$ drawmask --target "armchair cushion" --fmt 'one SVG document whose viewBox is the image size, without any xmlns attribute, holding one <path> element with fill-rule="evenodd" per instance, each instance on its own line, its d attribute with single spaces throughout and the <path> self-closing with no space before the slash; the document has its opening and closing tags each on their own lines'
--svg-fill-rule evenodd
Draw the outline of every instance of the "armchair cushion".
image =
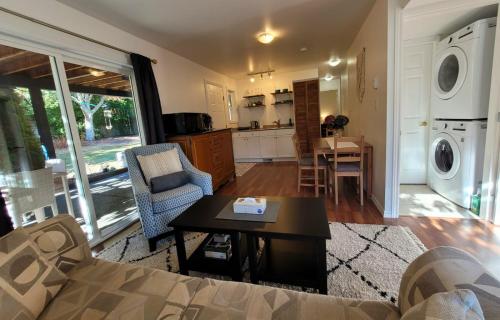
<svg viewBox="0 0 500 320">
<path fill-rule="evenodd" d="M 203 197 L 203 192 L 200 186 L 189 183 L 177 188 L 158 193 L 152 194 L 153 210 L 155 214 L 160 213 L 174 209 L 181 206 L 195 202 Z"/>
<path fill-rule="evenodd" d="M 176 172 L 182 171 L 183 169 L 179 156 L 177 149 L 173 149 L 148 155 L 137 155 L 137 160 L 140 164 L 140 168 L 144 176 L 145 181 L 149 186 L 151 179 L 157 177 L 168 174 Z"/>
<path fill-rule="evenodd" d="M 184 171 L 176 172 L 161 176 L 152 178 L 150 182 L 150 187 L 153 194 L 173 189 L 180 187 L 186 184 L 190 181 L 190 176 Z"/>
<path fill-rule="evenodd" d="M 66 276 L 43 256 L 37 247 L 30 238 L 29 234 L 22 229 L 17 229 L 0 239 L 0 307 L 1 313 L 0 318 L 5 319 L 20 319 L 33 320 L 37 318 L 47 305 L 57 294 L 68 280 Z"/>
<path fill-rule="evenodd" d="M 59 268 L 62 272 L 67 273 L 79 263 L 84 262 L 92 257 L 90 249 L 85 235 L 74 218 L 67 214 L 62 214 L 25 229 L 30 235 L 32 239 L 38 246 L 45 257 Z"/>
</svg>

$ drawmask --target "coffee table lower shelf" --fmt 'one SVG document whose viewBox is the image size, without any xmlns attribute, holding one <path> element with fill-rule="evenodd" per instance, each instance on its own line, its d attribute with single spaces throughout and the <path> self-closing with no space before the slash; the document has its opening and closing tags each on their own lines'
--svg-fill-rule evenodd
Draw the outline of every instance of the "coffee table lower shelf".
<svg viewBox="0 0 500 320">
<path fill-rule="evenodd" d="M 242 270 L 237 271 L 235 268 L 235 262 L 232 260 L 237 257 L 233 254 L 230 260 L 222 260 L 205 257 L 203 248 L 208 242 L 213 234 L 209 234 L 195 250 L 187 260 L 187 267 L 189 271 L 194 271 L 232 277 L 235 281 L 241 281 L 242 275 Z M 247 250 L 246 235 L 241 233 L 241 235 L 239 250 L 240 266 L 242 266 L 247 256 Z"/>
<path fill-rule="evenodd" d="M 269 239 L 265 239 L 265 244 L 260 257 L 255 259 L 255 267 L 252 269 L 252 261 L 250 261 L 251 275 L 252 282 L 264 281 L 273 282 L 295 286 L 319 289 L 319 293 L 326 294 L 326 248 L 322 255 L 321 250 L 325 243 L 324 239 L 321 247 L 321 241 Z M 252 253 L 252 248 L 249 248 L 249 257 Z M 248 241 L 252 241 L 249 237 Z M 321 262 L 324 258 L 324 263 Z"/>
</svg>

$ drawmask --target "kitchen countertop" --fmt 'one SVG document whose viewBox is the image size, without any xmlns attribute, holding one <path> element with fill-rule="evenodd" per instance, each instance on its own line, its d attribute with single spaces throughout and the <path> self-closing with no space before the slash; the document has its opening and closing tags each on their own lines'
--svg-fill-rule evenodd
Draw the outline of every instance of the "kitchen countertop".
<svg viewBox="0 0 500 320">
<path fill-rule="evenodd" d="M 247 128 L 249 129 L 233 128 L 232 132 L 246 132 L 259 131 L 276 130 L 289 129 L 293 129 L 296 127 L 292 126 L 282 126 L 278 127 L 274 127 L 264 128 L 262 127 L 257 129 Z"/>
<path fill-rule="evenodd" d="M 220 131 L 228 130 L 232 130 L 229 128 L 221 128 L 219 129 L 213 129 L 201 132 L 189 133 L 185 134 L 171 135 L 166 135 L 166 139 L 178 136 L 192 136 L 208 134 Z"/>
</svg>

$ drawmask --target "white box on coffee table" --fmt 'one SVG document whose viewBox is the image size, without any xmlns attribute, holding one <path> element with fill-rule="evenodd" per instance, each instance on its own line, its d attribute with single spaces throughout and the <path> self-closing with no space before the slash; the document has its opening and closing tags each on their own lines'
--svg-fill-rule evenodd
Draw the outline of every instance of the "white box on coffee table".
<svg viewBox="0 0 500 320">
<path fill-rule="evenodd" d="M 233 204 L 233 209 L 235 213 L 258 214 L 264 214 L 266 207 L 266 198 L 255 198 L 247 197 L 245 198 L 237 198 Z"/>
</svg>

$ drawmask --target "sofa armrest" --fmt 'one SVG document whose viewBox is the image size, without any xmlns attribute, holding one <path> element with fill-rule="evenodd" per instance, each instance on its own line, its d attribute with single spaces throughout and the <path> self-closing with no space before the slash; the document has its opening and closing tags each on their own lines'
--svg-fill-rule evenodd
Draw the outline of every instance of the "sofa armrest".
<svg viewBox="0 0 500 320">
<path fill-rule="evenodd" d="M 486 320 L 500 314 L 500 281 L 487 271 L 481 263 L 471 255 L 461 250 L 451 247 L 437 247 L 426 252 L 413 261 L 408 267 L 404 274 L 400 285 L 399 298 L 399 306 L 402 314 L 415 305 L 425 300 L 436 293 L 447 292 L 458 289 L 468 289 L 474 292 L 480 304 Z"/>
<path fill-rule="evenodd" d="M 190 177 L 192 183 L 202 188 L 204 196 L 205 195 L 212 195 L 213 193 L 212 180 L 212 176 L 209 174 L 198 169 L 193 166 L 189 166 L 191 167 L 186 167 L 184 168 Z"/>
<path fill-rule="evenodd" d="M 80 226 L 73 217 L 67 214 L 62 214 L 38 224 L 25 228 L 46 258 L 55 264 L 62 272 L 67 273 L 77 265 L 90 261 L 92 257 L 91 251 L 86 236 Z"/>
</svg>

